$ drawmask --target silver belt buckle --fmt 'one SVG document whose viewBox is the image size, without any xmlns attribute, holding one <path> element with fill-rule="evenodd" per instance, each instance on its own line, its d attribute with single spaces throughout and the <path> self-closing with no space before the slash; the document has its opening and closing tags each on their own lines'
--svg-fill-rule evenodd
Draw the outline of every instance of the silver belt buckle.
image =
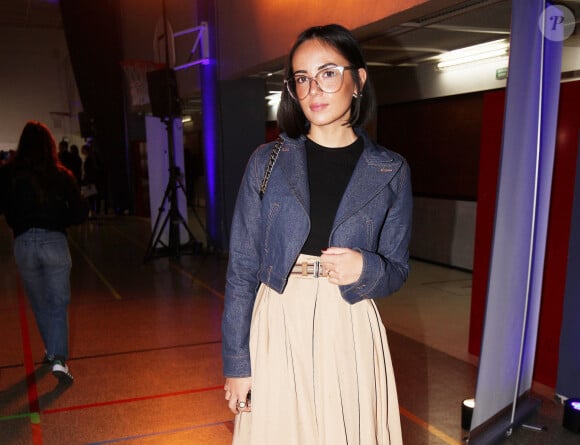
<svg viewBox="0 0 580 445">
<path fill-rule="evenodd" d="M 318 278 L 322 276 L 325 276 L 323 266 L 319 260 L 315 260 L 314 262 L 310 263 L 306 261 L 299 263 L 299 271 L 295 271 L 305 277 L 310 276 L 314 278 Z"/>
<path fill-rule="evenodd" d="M 323 269 L 322 265 L 319 260 L 316 260 L 314 263 L 314 269 L 313 274 L 314 278 L 318 278 L 323 275 Z"/>
<path fill-rule="evenodd" d="M 313 276 L 314 278 L 318 278 L 319 276 L 319 270 L 320 264 L 319 266 L 319 261 L 314 261 L 313 266 Z"/>
</svg>

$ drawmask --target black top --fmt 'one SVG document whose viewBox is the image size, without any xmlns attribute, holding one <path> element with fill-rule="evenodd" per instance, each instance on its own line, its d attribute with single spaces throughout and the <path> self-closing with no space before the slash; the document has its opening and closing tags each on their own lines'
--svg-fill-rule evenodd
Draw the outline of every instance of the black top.
<svg viewBox="0 0 580 445">
<path fill-rule="evenodd" d="M 45 175 L 44 179 L 25 170 L 20 169 L 13 163 L 0 167 L 0 214 L 5 214 L 6 221 L 13 231 L 15 237 L 25 232 L 31 228 L 37 228 L 65 232 L 66 227 L 84 222 L 88 214 L 88 205 L 85 199 L 80 195 L 80 191 L 75 179 L 70 171 L 64 168 L 60 167 L 54 172 Z"/>
<path fill-rule="evenodd" d="M 364 147 L 363 139 L 358 137 L 355 142 L 349 146 L 337 148 L 330 148 L 319 145 L 307 138 L 305 145 L 307 156 L 308 172 L 310 195 L 310 209 L 311 229 L 308 237 L 302 249 L 303 254 L 320 255 L 322 249 L 329 247 L 330 234 L 336 213 L 342 197 Z"/>
</svg>

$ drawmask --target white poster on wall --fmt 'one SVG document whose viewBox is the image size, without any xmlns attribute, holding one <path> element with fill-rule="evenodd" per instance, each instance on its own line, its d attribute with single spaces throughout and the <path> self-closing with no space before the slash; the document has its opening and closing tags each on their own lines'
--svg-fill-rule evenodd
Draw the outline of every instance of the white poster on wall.
<svg viewBox="0 0 580 445">
<path fill-rule="evenodd" d="M 190 240 L 186 227 L 188 222 L 187 213 L 187 202 L 185 192 L 185 175 L 183 141 L 183 128 L 181 119 L 177 118 L 172 120 L 173 130 L 175 166 L 178 173 L 178 178 L 173 187 L 170 183 L 170 166 L 168 144 L 169 139 L 167 125 L 159 118 L 151 116 L 146 116 L 146 130 L 151 220 L 151 227 L 156 239 L 152 241 L 160 240 L 151 247 L 156 248 L 167 246 L 169 239 L 169 232 L 170 222 L 169 213 L 171 206 L 171 194 L 176 192 L 177 200 L 177 207 L 182 223 L 180 223 L 179 236 L 180 244 L 185 244 Z"/>
</svg>

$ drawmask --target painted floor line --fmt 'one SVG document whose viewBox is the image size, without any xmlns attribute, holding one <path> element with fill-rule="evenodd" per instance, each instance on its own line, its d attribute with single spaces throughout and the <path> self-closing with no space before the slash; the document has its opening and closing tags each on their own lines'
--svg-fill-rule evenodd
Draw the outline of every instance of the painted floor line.
<svg viewBox="0 0 580 445">
<path fill-rule="evenodd" d="M 122 300 L 121 296 L 112 285 L 100 271 L 97 267 L 88 256 L 75 241 L 71 238 L 69 238 L 69 241 L 82 256 L 91 269 L 92 269 L 101 281 L 109 290 L 115 299 Z"/>
<path fill-rule="evenodd" d="M 174 397 L 183 395 L 214 391 L 219 390 L 223 390 L 223 385 L 218 386 L 193 389 L 169 393 L 146 396 L 124 399 L 114 400 L 103 402 L 99 402 L 81 405 L 72 406 L 60 408 L 55 408 L 43 410 L 41 413 L 47 415 L 73 411 L 89 409 L 114 405 L 124 404 L 157 399 L 164 398 Z"/>
<path fill-rule="evenodd" d="M 402 407 L 399 407 L 400 413 L 408 419 L 419 426 L 427 430 L 431 434 L 437 437 L 449 445 L 464 445 L 461 441 L 453 438 L 440 430 Z"/>
<path fill-rule="evenodd" d="M 191 390 L 167 394 L 140 397 L 136 398 L 82 405 L 64 408 L 51 409 L 43 411 L 44 414 L 51 414 L 76 410 L 86 409 L 117 404 L 129 403 L 160 398 L 213 390 L 222 389 L 222 385 L 217 387 L 200 389 L 201 390 Z M 425 429 L 431 434 L 437 437 L 449 445 L 462 445 L 462 442 L 457 440 L 403 408 L 400 406 L 400 413 L 412 422 Z M 191 427 L 159 433 L 155 433 L 129 437 L 114 439 L 107 441 L 90 443 L 86 445 L 102 445 L 148 437 L 164 435 L 199 428 L 206 426 L 214 426 L 223 422 Z M 171 267 L 222 300 L 224 299 L 224 294 L 214 289 L 177 264 L 170 262 Z M 73 242 L 74 246 L 83 256 L 87 262 L 103 282 L 111 291 L 115 297 L 120 300 L 121 296 L 116 291 L 77 244 Z M 124 235 L 134 244 L 138 244 L 137 243 Z"/>
<path fill-rule="evenodd" d="M 84 445 L 103 445 L 123 442 L 146 438 L 153 437 L 163 436 L 168 435 L 205 428 L 222 425 L 232 421 L 223 421 L 221 422 L 216 422 L 200 425 L 193 425 L 193 426 L 176 429 L 146 434 L 111 439 L 104 441 L 88 443 Z"/>
<path fill-rule="evenodd" d="M 32 441 L 33 445 L 43 445 L 41 423 L 40 422 L 38 394 L 35 376 L 34 362 L 32 356 L 29 331 L 29 326 L 26 311 L 27 311 L 25 297 L 21 282 L 18 282 L 18 300 L 20 324 L 24 363 L 26 375 L 28 402 L 31 414 L 30 418 L 31 424 Z"/>
<path fill-rule="evenodd" d="M 38 423 L 39 419 L 38 420 L 39 413 L 37 412 L 26 412 L 28 413 L 14 414 L 15 415 L 1 416 L 0 418 L 0 422 L 7 421 L 16 420 L 24 418 L 30 418 L 32 423 Z"/>
<path fill-rule="evenodd" d="M 221 340 L 215 340 L 206 342 L 194 343 L 178 344 L 151 348 L 147 348 L 107 353 L 87 355 L 78 355 L 69 359 L 69 361 L 75 361 L 99 359 L 130 355 L 173 350 L 187 348 L 202 348 L 208 346 L 217 345 L 221 344 Z"/>
<path fill-rule="evenodd" d="M 117 438 L 99 442 L 92 442 L 85 445 L 104 445 L 108 444 L 134 440 L 150 437 L 163 436 L 203 428 L 224 424 L 227 422 L 216 422 L 188 427 L 160 432 Z M 401 414 L 420 426 L 424 428 L 431 434 L 437 437 L 449 445 L 462 445 L 462 442 L 455 439 L 444 433 L 440 430 L 424 421 L 403 408 L 400 409 Z"/>
<path fill-rule="evenodd" d="M 225 297 L 223 293 L 211 287 L 211 286 L 200 280 L 181 266 L 170 261 L 170 267 L 176 270 L 182 274 L 186 276 L 198 285 L 208 291 L 213 295 L 217 297 L 223 301 Z M 119 229 L 115 227 L 112 228 L 123 236 L 133 244 L 140 248 L 143 248 L 143 245 L 129 237 Z"/>
<path fill-rule="evenodd" d="M 181 266 L 170 262 L 170 266 L 182 274 L 186 276 L 198 285 L 206 290 L 223 301 L 225 298 L 224 294 L 214 289 L 213 288 L 197 278 L 189 272 L 181 267 Z"/>
</svg>

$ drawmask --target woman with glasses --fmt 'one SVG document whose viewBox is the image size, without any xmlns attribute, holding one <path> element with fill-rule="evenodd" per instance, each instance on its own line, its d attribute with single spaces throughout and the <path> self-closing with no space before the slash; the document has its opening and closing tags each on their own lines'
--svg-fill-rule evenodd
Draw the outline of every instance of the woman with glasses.
<svg viewBox="0 0 580 445">
<path fill-rule="evenodd" d="M 340 25 L 329 25 L 306 29 L 298 37 L 289 54 L 286 80 L 278 114 L 281 141 L 260 146 L 250 158 L 238 195 L 232 226 L 224 312 L 222 325 L 225 396 L 229 409 L 236 414 L 233 443 L 259 445 L 381 445 L 402 443 L 396 388 L 386 333 L 373 299 L 387 296 L 398 290 L 407 278 L 412 202 L 409 166 L 401 156 L 374 143 L 361 126 L 374 114 L 374 98 L 361 50 L 351 33 Z"/>
</svg>

